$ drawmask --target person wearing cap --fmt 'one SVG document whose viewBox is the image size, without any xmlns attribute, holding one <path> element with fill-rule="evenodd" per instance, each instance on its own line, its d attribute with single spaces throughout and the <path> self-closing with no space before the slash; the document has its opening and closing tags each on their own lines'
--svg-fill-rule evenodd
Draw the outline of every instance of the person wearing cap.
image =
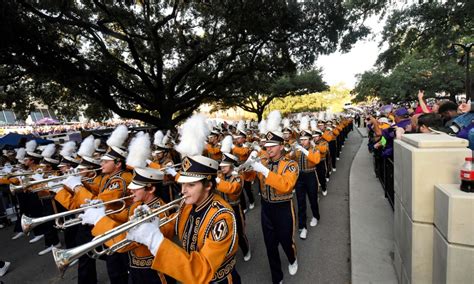
<svg viewBox="0 0 474 284">
<path fill-rule="evenodd" d="M 300 133 L 300 144 L 296 144 L 291 156 L 294 160 L 298 162 L 299 173 L 295 188 L 297 197 L 298 211 L 298 227 L 301 239 L 307 239 L 307 226 L 306 203 L 306 196 L 307 194 L 313 216 L 310 225 L 313 227 L 317 225 L 319 218 L 320 220 L 318 201 L 318 179 L 316 173 L 316 165 L 320 163 L 321 156 L 318 150 L 311 145 L 312 133 L 308 130 L 302 130 Z"/>
<path fill-rule="evenodd" d="M 239 246 L 242 250 L 244 257 L 244 261 L 249 261 L 251 257 L 251 253 L 248 240 L 245 231 L 245 215 L 240 204 L 240 197 L 242 190 L 242 178 L 238 173 L 234 173 L 234 166 L 238 164 L 238 158 L 232 154 L 224 153 L 223 158 L 219 165 L 221 170 L 216 179 L 218 193 L 223 199 L 229 203 L 234 211 L 236 217 L 238 240 Z"/>
<path fill-rule="evenodd" d="M 86 204 L 88 200 L 99 199 L 105 202 L 115 200 L 127 196 L 128 194 L 127 186 L 130 182 L 132 178 L 132 173 L 126 169 L 125 160 L 128 153 L 121 148 L 114 146 L 110 146 L 99 162 L 91 157 L 83 156 L 80 167 L 85 168 L 95 168 L 99 165 L 102 173 L 96 176 L 90 184 L 83 182 L 83 176 L 79 175 L 72 175 L 63 181 L 64 188 L 55 189 L 56 193 L 55 199 L 59 201 L 63 206 L 69 210 L 79 208 L 82 204 Z M 106 257 L 107 269 L 110 281 L 114 283 L 126 283 L 128 266 L 126 255 L 117 253 Z M 95 260 L 86 255 L 79 258 L 78 277 L 78 283 L 97 283 L 97 278 L 95 264 Z M 77 243 L 82 244 L 88 242 L 92 239 L 91 230 L 90 226 L 86 225 L 78 228 L 78 234 Z M 106 209 L 115 210 L 122 206 L 118 202 L 115 204 L 107 204 Z"/>
<path fill-rule="evenodd" d="M 281 268 L 281 262 L 277 246 L 281 245 L 287 257 L 290 264 L 288 268 L 290 275 L 296 274 L 298 268 L 296 252 L 296 245 L 294 241 L 293 236 L 295 229 L 295 218 L 293 202 L 293 192 L 298 176 L 299 171 L 297 162 L 287 159 L 282 152 L 284 140 L 281 132 L 274 130 L 267 133 L 265 146 L 268 156 L 268 160 L 255 161 L 253 154 L 249 157 L 253 159 L 248 161 L 253 169 L 258 173 L 257 176 L 260 182 L 261 204 L 261 222 L 265 245 L 271 271 L 273 283 L 280 283 L 283 278 L 283 272 Z"/>
<path fill-rule="evenodd" d="M 322 132 L 318 129 L 312 133 L 313 140 L 315 147 L 319 152 L 321 157 L 321 161 L 316 166 L 316 171 L 321 188 L 323 196 L 327 196 L 327 166 L 326 159 L 328 154 L 329 146 L 326 140 L 322 138 Z"/>
<path fill-rule="evenodd" d="M 87 209 L 80 217 L 83 223 L 94 226 L 92 230 L 93 236 L 98 236 L 129 221 L 132 218 L 136 208 L 142 205 L 146 205 L 151 209 L 157 209 L 161 206 L 166 204 L 160 197 L 159 191 L 164 190 L 163 182 L 164 178 L 164 172 L 151 168 L 135 168 L 133 178 L 127 188 L 133 193 L 133 203 L 129 208 L 111 216 L 105 214 L 105 206 Z M 128 252 L 130 279 L 132 283 L 148 283 L 152 284 L 169 283 L 175 283 L 176 281 L 168 276 L 156 271 L 151 268 L 154 256 L 146 246 L 139 243 L 134 242 L 117 251 L 121 253 Z M 126 238 L 126 233 L 120 235 L 105 243 L 106 246 L 110 247 Z M 159 218 L 163 218 L 168 215 L 164 212 Z"/>
<path fill-rule="evenodd" d="M 328 159 L 330 159 L 329 163 L 332 170 L 332 171 L 336 171 L 337 145 L 336 139 L 337 139 L 335 134 L 333 130 L 331 122 L 326 122 L 325 126 L 323 130 L 324 131 L 322 137 L 328 142 L 329 148 L 329 155 Z"/>
<path fill-rule="evenodd" d="M 215 160 L 218 161 L 222 160 L 222 154 L 220 148 L 219 144 L 218 146 L 219 140 L 219 131 L 215 129 L 214 128 L 208 136 L 208 140 L 206 146 L 204 150 L 203 155 Z"/>
<path fill-rule="evenodd" d="M 175 220 L 159 227 L 160 220 L 143 223 L 132 228 L 127 235 L 127 239 L 146 245 L 155 257 L 152 264 L 152 268 L 170 276 L 182 283 L 240 283 L 240 278 L 235 267 L 236 262 L 235 257 L 238 248 L 237 243 L 237 237 L 236 218 L 231 206 L 227 202 L 214 192 L 216 187 L 215 179 L 219 165 L 217 161 L 201 155 L 185 156 L 182 162 L 181 169 L 177 177 L 177 182 L 181 184 L 184 201 L 177 212 L 178 216 Z M 174 243 L 172 239 L 174 234 L 177 234 L 181 247 Z"/>
<path fill-rule="evenodd" d="M 176 193 L 174 178 L 176 173 L 173 167 L 174 163 L 171 154 L 172 147 L 168 144 L 161 144 L 155 145 L 155 149 L 153 152 L 153 161 L 149 165 L 150 168 L 159 169 L 165 170 L 166 174 L 164 177 L 163 185 L 165 186 L 165 189 L 159 191 L 160 197 L 163 201 L 167 203 L 175 199 Z"/>
<path fill-rule="evenodd" d="M 246 141 L 247 136 L 245 132 L 241 130 L 237 129 L 234 138 L 236 139 L 234 144 L 232 148 L 232 154 L 238 157 L 240 163 L 246 161 L 251 151 L 250 147 L 246 147 L 244 144 Z M 249 171 L 244 177 L 244 191 L 247 196 L 249 204 L 248 209 L 253 209 L 255 201 L 254 196 L 252 190 L 252 182 L 256 177 L 256 173 L 253 171 Z M 245 198 L 242 194 L 241 199 L 241 204 L 242 208 L 246 213 L 247 207 L 246 203 Z"/>
</svg>

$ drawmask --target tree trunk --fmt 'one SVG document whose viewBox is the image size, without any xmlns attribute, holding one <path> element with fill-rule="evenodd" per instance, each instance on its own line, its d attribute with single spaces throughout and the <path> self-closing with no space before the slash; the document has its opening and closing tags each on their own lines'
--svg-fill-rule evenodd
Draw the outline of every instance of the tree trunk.
<svg viewBox="0 0 474 284">
<path fill-rule="evenodd" d="M 258 122 L 260 123 L 262 121 L 263 117 L 263 110 L 258 110 L 257 112 L 256 110 L 257 118 Z"/>
</svg>

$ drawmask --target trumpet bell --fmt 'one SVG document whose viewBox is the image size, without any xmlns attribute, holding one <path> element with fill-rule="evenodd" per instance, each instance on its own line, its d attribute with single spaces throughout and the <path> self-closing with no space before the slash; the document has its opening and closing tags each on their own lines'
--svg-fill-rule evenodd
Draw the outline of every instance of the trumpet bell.
<svg viewBox="0 0 474 284">
<path fill-rule="evenodd" d="M 29 233 L 34 227 L 33 225 L 34 219 L 25 215 L 22 215 L 21 220 L 21 227 L 23 231 L 25 234 L 29 234 Z"/>
</svg>

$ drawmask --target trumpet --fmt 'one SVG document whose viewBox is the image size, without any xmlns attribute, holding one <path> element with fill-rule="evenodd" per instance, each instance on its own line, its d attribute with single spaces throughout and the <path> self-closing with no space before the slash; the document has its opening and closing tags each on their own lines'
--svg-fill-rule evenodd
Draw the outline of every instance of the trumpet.
<svg viewBox="0 0 474 284">
<path fill-rule="evenodd" d="M 33 175 L 37 173 L 30 171 L 27 172 L 13 173 L 11 173 L 0 175 L 0 178 L 7 178 L 7 179 L 12 177 L 27 176 Z"/>
<path fill-rule="evenodd" d="M 289 144 L 291 143 L 285 143 L 284 146 L 284 150 L 288 153 L 295 150 L 295 146 L 299 145 L 298 142 L 292 142 L 294 143 Z"/>
<path fill-rule="evenodd" d="M 184 200 L 184 197 L 182 197 L 153 210 L 152 208 L 151 212 L 146 212 L 131 219 L 131 220 L 96 237 L 91 241 L 77 247 L 69 249 L 61 249 L 53 248 L 53 258 L 60 272 L 64 273 L 71 263 L 75 260 L 86 254 L 91 253 L 90 257 L 97 258 L 103 255 L 109 255 L 123 248 L 132 242 L 132 241 L 125 239 L 116 243 L 116 244 L 99 252 L 97 249 L 102 246 L 108 241 L 128 231 L 134 227 L 150 220 L 160 215 L 161 214 L 174 209 L 178 209 Z M 162 219 L 160 223 L 160 227 L 172 221 L 177 218 L 178 214 L 174 214 L 173 216 Z"/>
<path fill-rule="evenodd" d="M 82 171 L 84 172 L 66 174 L 64 175 L 47 178 L 40 180 L 27 182 L 17 186 L 12 184 L 10 186 L 10 191 L 13 193 L 20 190 L 27 189 L 33 186 L 40 184 L 56 181 L 62 180 L 68 178 L 68 177 L 78 175 L 83 173 L 94 172 L 96 176 L 97 174 L 97 170 L 100 170 L 98 169 L 91 169 L 93 170 Z M 47 186 L 40 189 L 36 189 L 32 192 L 37 192 L 39 191 L 48 189 L 49 187 L 48 188 Z M 82 179 L 90 179 L 89 177 L 85 177 Z"/>
<path fill-rule="evenodd" d="M 127 199 L 133 198 L 133 195 L 97 204 L 91 205 L 87 205 L 83 207 L 76 209 L 68 211 L 37 218 L 32 218 L 22 214 L 21 225 L 23 232 L 27 234 L 34 228 L 41 224 L 49 222 L 55 220 L 55 227 L 59 229 L 63 229 L 77 225 L 83 221 L 78 217 L 68 220 L 64 219 L 69 216 L 81 213 L 90 208 L 96 208 L 100 206 L 106 205 L 119 202 L 122 203 L 122 207 L 116 210 L 107 210 L 105 215 L 115 214 L 125 209 Z"/>
</svg>

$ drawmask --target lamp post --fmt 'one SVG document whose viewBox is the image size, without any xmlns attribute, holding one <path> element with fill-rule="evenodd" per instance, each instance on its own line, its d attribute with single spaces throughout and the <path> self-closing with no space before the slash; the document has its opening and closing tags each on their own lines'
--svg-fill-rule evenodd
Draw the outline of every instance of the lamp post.
<svg viewBox="0 0 474 284">
<path fill-rule="evenodd" d="M 453 43 L 451 46 L 449 54 L 456 54 L 457 52 L 455 48 L 455 46 L 461 47 L 463 49 L 464 53 L 463 57 L 461 58 L 460 62 L 463 62 L 462 61 L 465 56 L 466 60 L 466 72 L 465 85 L 466 99 L 471 99 L 471 103 L 472 102 L 474 101 L 474 95 L 471 91 L 470 64 L 470 51 L 474 44 L 474 42 L 467 44 L 466 45 L 457 43 Z"/>
</svg>

